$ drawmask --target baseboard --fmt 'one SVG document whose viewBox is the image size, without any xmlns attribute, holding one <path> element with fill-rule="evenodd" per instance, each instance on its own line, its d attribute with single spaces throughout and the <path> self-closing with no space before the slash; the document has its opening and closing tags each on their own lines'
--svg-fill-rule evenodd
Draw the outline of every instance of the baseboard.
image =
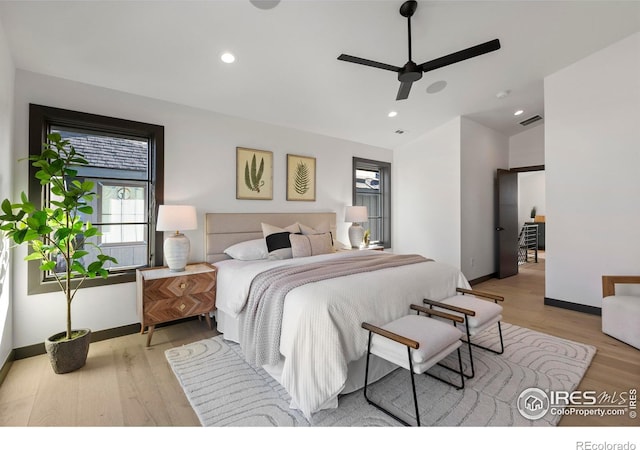
<svg viewBox="0 0 640 450">
<path fill-rule="evenodd" d="M 476 285 L 494 278 L 496 278 L 496 274 L 494 273 L 487 275 L 469 281 L 469 284 L 472 286 Z"/>
<path fill-rule="evenodd" d="M 545 297 L 544 302 L 545 305 L 552 306 L 575 311 L 586 313 L 594 315 L 601 316 L 601 308 L 597 307 L 559 300 L 551 298 Z"/>
<path fill-rule="evenodd" d="M 139 333 L 141 327 L 140 323 L 136 323 L 119 327 L 97 331 L 92 331 L 91 342 L 96 342 L 123 336 Z M 41 343 L 19 348 L 13 350 L 14 355 L 13 360 L 17 360 L 35 356 L 41 355 L 46 353 L 44 342 Z M 166 326 L 178 323 L 197 319 L 197 316 L 195 316 L 162 324 L 156 325 L 156 329 Z"/>
<path fill-rule="evenodd" d="M 4 363 L 0 369 L 0 386 L 3 383 L 15 358 L 15 352 L 13 349 L 9 354 L 7 359 Z"/>
</svg>

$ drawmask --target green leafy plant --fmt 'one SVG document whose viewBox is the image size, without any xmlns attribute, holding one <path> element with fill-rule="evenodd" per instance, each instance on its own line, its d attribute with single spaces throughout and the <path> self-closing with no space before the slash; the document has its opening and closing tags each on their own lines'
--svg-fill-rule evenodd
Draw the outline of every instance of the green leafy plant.
<svg viewBox="0 0 640 450">
<path fill-rule="evenodd" d="M 116 259 L 103 253 L 97 245 L 86 240 L 100 234 L 99 230 L 90 223 L 82 220 L 82 214 L 92 215 L 94 209 L 90 204 L 97 196 L 93 191 L 94 183 L 90 181 L 81 181 L 77 179 L 78 167 L 88 164 L 83 155 L 77 152 L 68 140 L 63 140 L 59 133 L 51 133 L 44 144 L 42 153 L 28 158 L 38 170 L 35 175 L 42 186 L 48 186 L 51 194 L 50 206 L 39 209 L 29 201 L 25 193 L 21 192 L 21 202 L 11 202 L 8 198 L 1 202 L 0 229 L 17 245 L 26 243 L 30 244 L 30 252 L 24 260 L 40 260 L 40 271 L 50 272 L 66 297 L 67 316 L 66 331 L 66 339 L 72 339 L 71 304 L 85 279 L 99 276 L 106 278 L 109 272 L 103 266 L 110 261 L 117 264 Z M 85 265 L 83 257 L 89 255 L 86 246 L 94 246 L 97 251 L 97 259 Z M 64 267 L 62 271 L 55 270 L 57 263 Z M 72 279 L 78 279 L 77 283 L 72 283 Z"/>
<path fill-rule="evenodd" d="M 261 179 L 263 175 L 264 169 L 264 158 L 261 158 L 259 167 L 256 167 L 257 165 L 256 155 L 254 154 L 251 161 L 251 165 L 250 169 L 248 160 L 245 165 L 245 183 L 248 188 L 252 191 L 260 193 L 260 188 L 265 185 L 265 181 Z"/>
<path fill-rule="evenodd" d="M 306 164 L 302 162 L 297 162 L 296 169 L 294 179 L 294 188 L 297 194 L 303 195 L 309 190 L 310 178 L 309 168 Z"/>
</svg>

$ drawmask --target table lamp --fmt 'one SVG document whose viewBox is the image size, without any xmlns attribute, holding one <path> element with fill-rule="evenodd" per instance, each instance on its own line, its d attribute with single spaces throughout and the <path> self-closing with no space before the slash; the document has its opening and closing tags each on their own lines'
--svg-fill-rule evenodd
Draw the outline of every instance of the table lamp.
<svg viewBox="0 0 640 450">
<path fill-rule="evenodd" d="M 164 255 L 167 265 L 172 272 L 180 272 L 185 270 L 190 252 L 190 240 L 180 231 L 197 229 L 197 221 L 196 210 L 194 206 L 184 205 L 159 205 L 156 231 L 171 231 L 175 233 L 166 238 L 163 245 Z"/>
<path fill-rule="evenodd" d="M 367 206 L 347 206 L 345 212 L 345 222 L 353 222 L 348 231 L 349 238 L 352 248 L 360 248 L 363 241 L 364 230 L 360 223 L 367 222 L 368 220 Z"/>
</svg>

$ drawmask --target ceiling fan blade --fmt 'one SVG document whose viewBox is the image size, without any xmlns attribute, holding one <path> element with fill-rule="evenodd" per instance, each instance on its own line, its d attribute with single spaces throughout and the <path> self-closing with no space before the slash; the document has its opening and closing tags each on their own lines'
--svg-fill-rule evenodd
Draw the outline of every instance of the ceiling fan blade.
<svg viewBox="0 0 640 450">
<path fill-rule="evenodd" d="M 449 65 L 491 52 L 500 49 L 500 43 L 498 39 L 496 39 L 447 55 L 435 59 L 424 63 L 419 66 L 423 72 L 427 72 Z"/>
<path fill-rule="evenodd" d="M 413 82 L 402 82 L 400 85 L 397 95 L 396 100 L 403 100 L 408 98 Z"/>
<path fill-rule="evenodd" d="M 342 54 L 336 59 L 340 60 L 368 66 L 372 67 L 391 71 L 395 72 L 399 72 L 402 68 L 382 63 L 353 56 Z"/>
</svg>

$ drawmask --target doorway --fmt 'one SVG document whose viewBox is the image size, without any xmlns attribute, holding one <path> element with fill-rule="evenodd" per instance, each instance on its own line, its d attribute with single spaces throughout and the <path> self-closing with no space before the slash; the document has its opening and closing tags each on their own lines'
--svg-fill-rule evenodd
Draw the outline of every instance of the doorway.
<svg viewBox="0 0 640 450">
<path fill-rule="evenodd" d="M 546 221 L 545 184 L 544 165 L 508 169 L 498 169 L 497 174 L 496 199 L 496 275 L 499 279 L 519 274 L 518 268 L 523 261 L 523 251 L 527 257 L 523 262 L 528 262 L 528 255 L 531 250 L 535 251 L 536 258 L 540 256 L 539 251 L 546 251 Z M 523 244 L 523 239 L 532 233 L 536 234 L 532 240 L 528 240 Z"/>
</svg>

